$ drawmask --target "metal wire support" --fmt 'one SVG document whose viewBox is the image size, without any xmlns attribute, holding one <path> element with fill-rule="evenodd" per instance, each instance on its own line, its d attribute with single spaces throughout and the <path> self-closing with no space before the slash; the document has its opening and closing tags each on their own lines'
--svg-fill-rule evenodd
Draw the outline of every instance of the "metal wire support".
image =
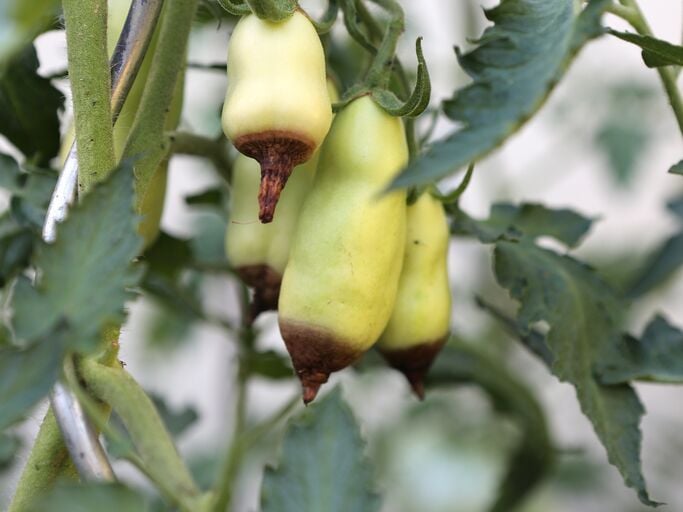
<svg viewBox="0 0 683 512">
<path fill-rule="evenodd" d="M 96 432 L 90 423 L 75 395 L 65 384 L 58 382 L 51 393 L 50 402 L 67 448 L 81 478 L 86 481 L 114 480 L 115 476 Z M 164 0 L 133 0 L 128 15 L 111 60 L 112 84 L 111 104 L 113 124 L 118 116 L 135 79 L 153 35 Z M 70 205 L 77 197 L 78 165 L 75 141 L 68 155 L 49 204 L 43 228 L 42 236 L 44 241 L 51 243 L 55 241 L 57 224 L 65 220 Z"/>
</svg>

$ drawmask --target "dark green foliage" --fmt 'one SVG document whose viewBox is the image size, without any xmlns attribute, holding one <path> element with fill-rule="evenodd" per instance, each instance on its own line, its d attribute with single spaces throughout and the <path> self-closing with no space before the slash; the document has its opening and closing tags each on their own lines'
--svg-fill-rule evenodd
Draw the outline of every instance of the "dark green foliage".
<svg viewBox="0 0 683 512">
<path fill-rule="evenodd" d="M 363 452 L 365 444 L 361 437 L 359 428 L 350 410 L 342 399 L 340 391 L 336 389 L 323 399 L 315 402 L 289 429 L 285 437 L 281 459 L 277 469 L 268 468 L 265 473 L 262 491 L 262 512 L 349 512 L 374 512 L 380 509 L 380 499 L 371 489 L 373 480 L 372 469 Z"/>
</svg>

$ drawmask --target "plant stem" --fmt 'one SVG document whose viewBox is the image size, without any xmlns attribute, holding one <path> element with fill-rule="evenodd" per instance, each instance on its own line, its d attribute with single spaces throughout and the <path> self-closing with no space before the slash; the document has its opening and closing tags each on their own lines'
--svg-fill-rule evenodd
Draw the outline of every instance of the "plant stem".
<svg viewBox="0 0 683 512">
<path fill-rule="evenodd" d="M 382 37 L 382 30 L 380 25 L 375 19 L 369 11 L 362 0 L 357 0 L 357 7 L 358 15 L 366 26 L 370 35 L 371 40 L 380 40 Z M 399 96 L 403 99 L 409 97 L 411 88 L 404 68 L 399 58 L 393 55 L 393 69 L 397 78 L 397 83 L 399 90 Z M 419 153 L 420 149 L 420 145 L 416 138 L 415 127 L 415 122 L 413 118 L 404 118 L 404 124 L 410 160 L 413 160 Z"/>
<path fill-rule="evenodd" d="M 45 416 L 21 476 L 11 503 L 7 512 L 22 512 L 29 510 L 34 500 L 54 485 L 58 479 L 65 478 L 77 481 L 78 476 L 63 441 L 62 436 L 51 408 L 49 408 Z"/>
<path fill-rule="evenodd" d="M 166 3 L 163 9 L 155 57 L 134 123 L 129 133 L 123 158 L 138 158 L 135 165 L 136 183 L 136 193 L 140 198 L 146 195 L 148 185 L 158 166 L 168 153 L 169 142 L 164 132 L 164 125 L 175 91 L 176 83 L 184 68 L 185 57 L 189 35 L 198 0 L 176 0 Z"/>
<path fill-rule="evenodd" d="M 662 66 L 656 68 L 667 95 L 677 121 L 681 134 L 683 134 L 683 99 L 676 83 L 676 73 L 670 66 Z M 613 5 L 610 12 L 621 17 L 626 21 L 640 34 L 646 36 L 655 37 L 636 0 L 622 0 L 623 9 L 614 10 L 620 7 Z"/>
<path fill-rule="evenodd" d="M 199 135 L 185 132 L 172 132 L 169 136 L 172 153 L 199 156 L 207 158 L 212 162 L 221 176 L 226 182 L 231 183 L 231 171 L 232 167 L 227 148 L 225 137 L 221 134 L 219 138 L 213 139 Z"/>
<path fill-rule="evenodd" d="M 93 0 L 86 2 L 79 0 L 62 0 L 66 31 L 69 77 L 72 91 L 75 123 L 75 136 L 79 166 L 78 187 L 81 194 L 87 193 L 93 184 L 104 179 L 115 166 L 113 142 L 112 117 L 110 107 L 111 81 L 109 63 L 107 52 L 107 0 Z"/>
<path fill-rule="evenodd" d="M 86 384 L 88 391 L 94 396 L 110 405 L 122 420 L 140 456 L 142 464 L 154 482 L 162 482 L 168 493 L 175 498 L 183 510 L 193 512 L 200 497 L 200 493 L 189 472 L 182 461 L 159 415 L 150 399 L 135 380 L 123 369 L 104 366 L 92 360 L 84 359 L 79 366 L 80 374 Z"/>
</svg>

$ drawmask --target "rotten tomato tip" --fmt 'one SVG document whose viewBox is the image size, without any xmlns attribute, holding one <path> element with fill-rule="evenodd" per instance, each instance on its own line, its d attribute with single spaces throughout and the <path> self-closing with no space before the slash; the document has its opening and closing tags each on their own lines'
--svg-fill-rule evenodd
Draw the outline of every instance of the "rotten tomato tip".
<svg viewBox="0 0 683 512">
<path fill-rule="evenodd" d="M 302 398 L 305 406 L 313 401 L 316 397 L 320 388 L 321 384 L 320 382 L 313 382 L 303 383 L 302 381 Z"/>
<path fill-rule="evenodd" d="M 311 156 L 315 148 L 315 144 L 303 137 L 291 132 L 285 131 L 271 130 L 263 132 L 245 135 L 234 141 L 235 146 L 241 153 L 258 161 L 261 167 L 261 182 L 258 195 L 259 207 L 259 218 L 262 223 L 268 223 L 273 220 L 275 209 L 281 193 L 290 175 L 295 167 L 307 161 Z"/>
<path fill-rule="evenodd" d="M 425 389 L 424 382 L 425 372 L 412 372 L 410 373 L 406 373 L 405 375 L 411 387 L 413 392 L 420 401 L 423 401 L 425 398 Z"/>
</svg>

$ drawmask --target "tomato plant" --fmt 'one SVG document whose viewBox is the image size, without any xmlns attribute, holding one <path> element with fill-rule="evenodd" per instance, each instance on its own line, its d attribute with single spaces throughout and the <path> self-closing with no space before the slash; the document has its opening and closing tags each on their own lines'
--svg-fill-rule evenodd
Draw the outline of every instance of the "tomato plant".
<svg viewBox="0 0 683 512">
<path fill-rule="evenodd" d="M 659 419 L 661 439 L 648 438 L 652 390 L 683 383 L 683 333 L 672 298 L 683 259 L 680 186 L 683 103 L 678 79 L 683 60 L 683 46 L 654 34 L 646 18 L 651 6 L 634 0 L 509 0 L 455 3 L 384 0 L 194 0 L 7 0 L 0 8 L 0 260 L 0 505 L 12 512 L 92 510 L 246 511 L 283 512 L 634 510 L 683 504 L 674 474 L 681 470 L 679 418 Z M 679 231 L 662 240 L 654 227 L 619 225 L 618 199 L 581 214 L 582 201 L 600 189 L 631 204 L 661 189 Z M 602 60 L 589 76 L 572 73 L 605 42 L 639 55 L 638 68 L 652 83 L 626 77 L 612 84 L 598 80 L 619 67 L 619 59 Z M 555 186 L 593 158 L 589 145 L 604 158 L 583 186 Z M 464 28 L 470 36 L 449 60 L 434 58 L 443 36 Z M 515 167 L 529 167 L 539 149 L 541 171 L 520 185 Z M 514 162 L 509 148 L 526 138 L 522 163 Z M 652 200 L 637 211 L 654 219 Z M 559 150 L 544 132 L 562 134 Z M 628 494 L 607 479 L 619 475 Z M 210 338 L 221 340 L 201 358 Z M 180 405 L 189 391 L 197 403 Z M 647 162 L 647 179 L 637 172 Z"/>
</svg>

